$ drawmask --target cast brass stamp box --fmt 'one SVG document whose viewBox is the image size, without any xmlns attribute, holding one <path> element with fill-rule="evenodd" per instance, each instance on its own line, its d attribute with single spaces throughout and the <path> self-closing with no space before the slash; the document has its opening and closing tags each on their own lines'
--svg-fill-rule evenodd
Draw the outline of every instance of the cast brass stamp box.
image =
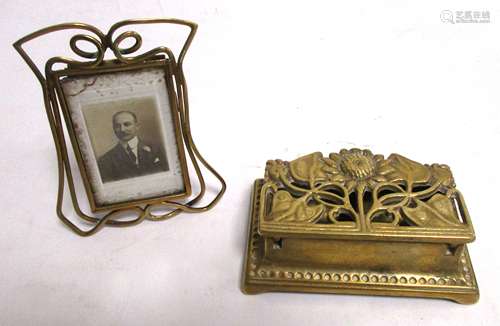
<svg viewBox="0 0 500 326">
<path fill-rule="evenodd" d="M 249 294 L 276 291 L 358 294 L 443 298 L 467 304 L 476 302 L 480 296 L 466 245 L 475 239 L 474 231 L 463 197 L 455 187 L 454 179 L 448 166 L 439 164 L 426 165 L 415 162 L 397 154 L 392 154 L 386 159 L 380 155 L 374 155 L 368 150 L 352 149 L 333 153 L 326 157 L 319 153 L 314 153 L 289 162 L 278 160 L 267 162 L 265 179 L 257 179 L 254 184 L 247 249 L 243 280 L 243 291 Z"/>
</svg>

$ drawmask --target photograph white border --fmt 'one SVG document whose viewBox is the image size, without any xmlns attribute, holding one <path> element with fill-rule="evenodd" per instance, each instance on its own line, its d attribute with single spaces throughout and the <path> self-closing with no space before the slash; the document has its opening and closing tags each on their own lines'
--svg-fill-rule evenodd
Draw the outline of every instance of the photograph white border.
<svg viewBox="0 0 500 326">
<path fill-rule="evenodd" d="M 67 108 L 69 113 L 84 166 L 86 170 L 96 207 L 119 204 L 121 203 L 178 194 L 186 193 L 186 186 L 184 181 L 175 130 L 175 126 L 166 85 L 164 68 L 157 68 L 146 68 L 130 71 L 105 73 L 87 76 L 68 77 L 61 80 L 61 87 L 66 99 Z M 169 171 L 104 183 L 102 181 L 97 163 L 97 158 L 93 149 L 83 112 L 86 106 L 134 98 L 151 97 L 155 100 L 157 112 L 160 122 L 165 154 L 168 161 Z"/>
</svg>

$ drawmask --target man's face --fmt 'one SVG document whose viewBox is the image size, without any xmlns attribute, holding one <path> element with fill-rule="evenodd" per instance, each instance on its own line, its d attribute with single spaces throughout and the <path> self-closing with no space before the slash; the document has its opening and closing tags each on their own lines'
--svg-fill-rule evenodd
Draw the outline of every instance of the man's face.
<svg viewBox="0 0 500 326">
<path fill-rule="evenodd" d="M 139 129 L 139 124 L 135 121 L 134 116 L 127 112 L 123 112 L 115 116 L 113 122 L 113 126 L 115 134 L 120 140 L 124 141 L 128 141 L 132 139 L 136 136 Z"/>
</svg>

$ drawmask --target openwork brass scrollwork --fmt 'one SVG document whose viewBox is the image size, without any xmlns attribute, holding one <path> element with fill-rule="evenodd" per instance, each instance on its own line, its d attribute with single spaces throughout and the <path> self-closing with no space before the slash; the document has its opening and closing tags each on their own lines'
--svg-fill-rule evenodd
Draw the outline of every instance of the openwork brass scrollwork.
<svg viewBox="0 0 500 326">
<path fill-rule="evenodd" d="M 457 302 L 471 304 L 479 299 L 479 291 L 466 245 L 475 239 L 472 223 L 461 194 L 456 188 L 452 174 L 448 166 L 440 164 L 421 164 L 395 153 L 386 158 L 381 155 L 373 155 L 370 150 L 345 149 L 325 157 L 319 151 L 290 161 L 272 160 L 267 162 L 264 178 L 255 180 L 252 196 L 252 204 L 242 288 L 245 293 L 252 294 L 271 291 L 286 291 L 426 297 L 451 299 Z"/>
<path fill-rule="evenodd" d="M 183 70 L 183 60 L 197 30 L 197 25 L 192 22 L 176 19 L 133 19 L 115 23 L 106 34 L 92 25 L 80 23 L 66 23 L 51 26 L 27 35 L 14 43 L 14 47 L 26 62 L 38 79 L 42 88 L 45 107 L 57 153 L 59 182 L 56 210 L 58 217 L 78 235 L 89 236 L 101 229 L 104 225 L 117 226 L 128 226 L 137 224 L 146 219 L 156 221 L 168 219 L 182 212 L 194 213 L 208 211 L 217 204 L 225 192 L 226 186 L 225 182 L 218 172 L 205 160 L 195 145 L 190 130 L 188 92 Z M 131 64 L 138 68 L 147 66 L 148 61 L 156 59 L 160 56 L 165 56 L 175 81 L 175 100 L 181 126 L 182 138 L 198 179 L 200 191 L 186 202 L 164 201 L 160 203 L 134 206 L 111 210 L 100 218 L 88 215 L 82 211 L 78 202 L 72 172 L 70 166 L 59 101 L 54 84 L 55 64 L 62 64 L 74 71 L 86 72 L 112 64 L 121 64 L 125 71 Z M 177 59 L 169 47 L 159 46 L 140 54 L 136 54 L 142 47 L 142 37 L 137 31 L 125 31 L 115 37 L 117 30 L 129 26 L 146 24 L 170 24 L 188 27 L 189 33 Z M 47 60 L 43 74 L 24 49 L 23 45 L 41 36 L 64 30 L 72 30 L 81 31 L 69 40 L 70 49 L 80 58 L 53 57 Z M 206 186 L 199 162 L 221 182 L 221 188 L 217 195 L 205 206 L 194 206 L 205 196 Z M 94 225 L 88 230 L 83 230 L 70 221 L 62 209 L 63 203 L 65 178 L 67 182 L 74 210 L 79 217 Z M 95 51 L 84 50 L 79 46 L 83 41 L 95 47 Z M 107 49 L 113 52 L 116 61 L 104 60 Z M 127 220 L 120 219 L 121 214 L 135 212 L 135 217 Z M 133 39 L 133 44 L 128 47 L 121 47 L 123 41 Z M 156 214 L 152 211 L 158 207 L 168 210 L 162 214 Z"/>
<path fill-rule="evenodd" d="M 314 153 L 287 163 L 279 160 L 267 162 L 266 177 L 262 192 L 262 200 L 268 202 L 269 212 L 261 211 L 261 225 L 264 230 L 275 227 L 280 228 L 287 224 L 308 226 L 308 230 L 321 229 L 320 233 L 331 234 L 348 230 L 368 236 L 375 235 L 405 236 L 409 234 L 429 237 L 431 232 L 445 231 L 456 240 L 473 240 L 473 232 L 470 220 L 458 190 L 454 186 L 454 181 L 450 170 L 446 165 L 434 164 L 429 166 L 415 162 L 397 154 L 392 154 L 386 159 L 381 155 L 374 155 L 368 150 L 352 149 L 333 153 L 326 157 L 319 153 Z"/>
</svg>

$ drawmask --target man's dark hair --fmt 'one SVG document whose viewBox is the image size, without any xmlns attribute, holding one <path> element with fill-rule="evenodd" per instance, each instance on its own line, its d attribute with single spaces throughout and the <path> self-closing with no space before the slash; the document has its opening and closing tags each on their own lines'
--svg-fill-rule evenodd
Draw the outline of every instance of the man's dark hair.
<svg viewBox="0 0 500 326">
<path fill-rule="evenodd" d="M 138 121 L 137 117 L 135 113 L 127 110 L 122 110 L 124 111 L 119 111 L 113 114 L 112 119 L 113 125 L 115 120 L 115 119 L 117 115 L 124 113 L 127 113 L 133 116 L 134 120 L 134 122 L 138 122 Z"/>
</svg>

